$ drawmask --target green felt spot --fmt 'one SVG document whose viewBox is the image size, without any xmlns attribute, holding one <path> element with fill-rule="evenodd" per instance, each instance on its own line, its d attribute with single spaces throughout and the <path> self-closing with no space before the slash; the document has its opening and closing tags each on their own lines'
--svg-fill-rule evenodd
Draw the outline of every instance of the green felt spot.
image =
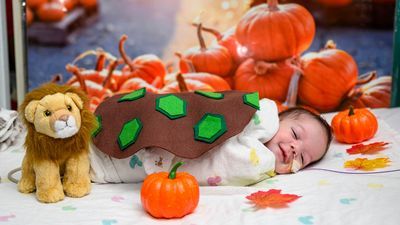
<svg viewBox="0 0 400 225">
<path fill-rule="evenodd" d="M 141 88 L 123 96 L 117 101 L 119 102 L 128 101 L 132 101 L 136 100 L 145 96 L 146 90 L 145 88 Z"/>
<path fill-rule="evenodd" d="M 259 104 L 259 96 L 258 92 L 255 92 L 251 93 L 243 95 L 243 102 L 248 105 L 258 110 L 260 109 Z"/>
<path fill-rule="evenodd" d="M 216 99 L 222 99 L 224 98 L 224 94 L 221 93 L 211 92 L 196 90 L 195 93 L 209 98 Z"/>
<path fill-rule="evenodd" d="M 96 127 L 94 131 L 92 133 L 92 137 L 94 137 L 98 135 L 102 129 L 102 117 L 99 115 L 97 115 L 96 118 Z"/>
<path fill-rule="evenodd" d="M 136 118 L 125 123 L 122 128 L 118 137 L 118 143 L 121 150 L 124 150 L 136 141 L 141 130 L 143 126 L 140 120 Z"/>
<path fill-rule="evenodd" d="M 212 143 L 223 134 L 227 131 L 226 122 L 223 115 L 207 113 L 200 120 L 195 126 L 194 129 L 194 138 L 197 140 L 209 143 Z"/>
<path fill-rule="evenodd" d="M 170 94 L 157 98 L 156 101 L 156 110 L 167 116 L 170 119 L 175 119 L 180 118 L 186 116 L 187 112 L 187 105 L 186 101 L 172 94 Z"/>
</svg>

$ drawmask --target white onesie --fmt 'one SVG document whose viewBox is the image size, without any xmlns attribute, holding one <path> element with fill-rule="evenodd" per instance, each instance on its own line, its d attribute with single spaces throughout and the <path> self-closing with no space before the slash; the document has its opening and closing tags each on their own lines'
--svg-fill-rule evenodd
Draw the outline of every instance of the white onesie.
<svg viewBox="0 0 400 225">
<path fill-rule="evenodd" d="M 143 181 L 148 174 L 161 171 L 169 171 L 176 162 L 182 161 L 186 164 L 178 168 L 178 172 L 186 171 L 196 177 L 200 185 L 207 185 L 211 186 L 222 185 L 232 185 L 243 186 L 253 184 L 275 175 L 274 171 L 275 167 L 275 156 L 264 144 L 272 138 L 278 130 L 279 124 L 278 112 L 277 107 L 274 101 L 267 99 L 260 99 L 260 110 L 257 110 L 250 121 L 246 126 L 243 131 L 217 146 L 196 159 L 186 159 L 177 157 L 167 151 L 160 148 L 149 148 L 143 149 L 128 158 L 120 159 L 113 158 L 100 151 L 92 144 L 90 145 L 91 175 L 92 182 L 105 183 L 138 182 Z"/>
</svg>

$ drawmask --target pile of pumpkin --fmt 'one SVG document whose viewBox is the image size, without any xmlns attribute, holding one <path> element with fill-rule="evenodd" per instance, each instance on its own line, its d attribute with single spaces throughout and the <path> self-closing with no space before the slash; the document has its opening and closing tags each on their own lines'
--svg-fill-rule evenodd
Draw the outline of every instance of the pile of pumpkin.
<svg viewBox="0 0 400 225">
<path fill-rule="evenodd" d="M 267 2 L 249 9 L 235 26 L 223 33 L 207 27 L 203 27 L 201 23 L 195 24 L 200 45 L 176 54 L 179 58 L 179 68 L 177 72 L 173 72 L 166 68 L 165 64 L 155 55 L 141 55 L 132 60 L 126 55 L 123 46 L 127 36 L 122 36 L 119 45 L 121 60 L 103 51 L 94 51 L 98 58 L 95 70 L 82 69 L 72 65 L 67 66 L 67 70 L 75 75 L 68 83 L 85 87 L 92 98 L 93 109 L 105 96 L 109 96 L 115 93 L 123 93 L 144 87 L 149 91 L 159 93 L 200 90 L 207 91 L 221 91 L 233 89 L 247 91 L 258 91 L 261 98 L 269 98 L 278 102 L 282 109 L 290 106 L 301 105 L 314 109 L 319 112 L 326 112 L 338 110 L 346 107 L 351 104 L 355 107 L 388 107 L 390 102 L 391 76 L 385 76 L 377 78 L 376 73 L 372 72 L 364 76 L 359 76 L 357 64 L 351 55 L 343 50 L 337 49 L 334 41 L 328 41 L 325 47 L 318 52 L 309 52 L 302 55 L 311 45 L 315 34 L 315 23 L 311 14 L 303 6 L 296 4 L 278 4 L 278 0 L 268 0 Z M 207 46 L 203 38 L 203 32 L 214 34 L 215 42 Z M 121 70 L 116 69 L 120 64 L 124 64 Z M 90 90 L 96 86 L 96 91 Z"/>
<path fill-rule="evenodd" d="M 82 7 L 86 10 L 91 10 L 97 7 L 97 0 L 26 0 L 26 22 L 28 27 L 35 20 L 43 22 L 58 22 L 64 19 L 65 16 L 76 7 Z"/>
</svg>

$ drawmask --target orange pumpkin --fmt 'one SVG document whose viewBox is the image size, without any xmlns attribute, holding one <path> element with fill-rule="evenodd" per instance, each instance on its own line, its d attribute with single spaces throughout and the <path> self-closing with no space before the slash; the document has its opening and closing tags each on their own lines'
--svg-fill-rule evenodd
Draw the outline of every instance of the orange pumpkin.
<svg viewBox="0 0 400 225">
<path fill-rule="evenodd" d="M 92 9 L 97 7 L 97 0 L 79 0 L 79 4 L 83 6 L 86 9 Z"/>
<path fill-rule="evenodd" d="M 122 85 L 127 79 L 135 77 L 140 77 L 148 83 L 152 83 L 156 77 L 160 77 L 162 81 L 166 75 L 166 71 L 165 66 L 161 59 L 159 59 L 156 55 L 150 54 L 141 55 L 132 60 L 130 58 L 126 53 L 124 49 L 124 44 L 128 37 L 127 35 L 122 35 L 119 44 L 119 49 L 121 56 L 126 64 L 122 69 L 123 73 L 122 77 L 120 79 L 119 85 Z"/>
<path fill-rule="evenodd" d="M 33 10 L 34 10 L 38 9 L 41 5 L 49 1 L 47 0 L 26 0 L 26 2 L 27 6 Z"/>
<path fill-rule="evenodd" d="M 239 66 L 234 77 L 234 88 L 238 90 L 249 91 L 258 91 L 260 98 L 269 98 L 275 100 L 281 101 L 281 102 L 285 101 L 291 77 L 295 71 L 292 66 L 291 66 L 285 61 L 274 63 L 268 63 L 264 61 L 257 61 L 252 58 L 248 59 Z"/>
<path fill-rule="evenodd" d="M 73 10 L 78 3 L 78 0 L 57 0 L 61 2 L 62 2 L 65 7 L 68 10 L 66 11 L 70 11 Z"/>
<path fill-rule="evenodd" d="M 40 6 L 36 12 L 38 17 L 40 21 L 47 22 L 57 22 L 62 20 L 66 15 L 66 9 L 64 5 L 59 2 L 46 2 Z"/>
<path fill-rule="evenodd" d="M 215 29 L 202 26 L 202 30 L 213 34 L 216 38 L 217 42 L 212 43 L 214 44 L 218 44 L 225 47 L 228 50 L 232 57 L 235 64 L 239 64 L 245 60 L 245 54 L 243 51 L 242 46 L 240 46 L 236 39 L 235 35 L 236 27 L 233 27 L 227 30 L 226 32 L 222 33 Z M 236 65 L 235 68 L 233 69 L 236 69 Z M 196 25 L 198 24 L 193 24 Z"/>
<path fill-rule="evenodd" d="M 197 206 L 199 201 L 199 186 L 197 181 L 191 174 L 184 172 L 176 172 L 177 168 L 184 163 L 179 162 L 171 169 L 170 173 L 164 172 L 153 173 L 145 179 L 141 188 L 141 200 L 143 208 L 151 215 L 156 218 L 180 218 L 193 212 Z"/>
<path fill-rule="evenodd" d="M 192 79 L 187 79 L 180 73 L 176 75 L 176 81 L 174 81 L 164 86 L 160 91 L 160 93 L 168 93 L 187 92 L 191 92 L 196 90 L 207 91 L 212 91 L 210 92 L 216 91 L 212 86 L 200 80 Z"/>
<path fill-rule="evenodd" d="M 391 96 L 392 78 L 391 76 L 382 76 L 370 82 L 359 87 L 355 88 L 351 91 L 350 91 L 345 100 L 340 107 L 341 109 L 348 108 L 349 105 L 353 105 L 356 108 L 362 108 L 366 107 L 373 108 L 381 108 L 390 107 Z"/>
<path fill-rule="evenodd" d="M 187 50 L 182 54 L 181 60 L 188 61 L 192 63 L 194 67 L 196 72 L 204 72 L 213 74 L 221 76 L 228 76 L 230 73 L 233 66 L 233 61 L 232 57 L 227 48 L 223 46 L 219 45 L 214 45 L 207 47 L 201 33 L 202 24 L 198 24 L 197 33 L 200 44 L 200 47 L 194 47 Z M 180 68 L 182 71 L 188 68 Z"/>
<path fill-rule="evenodd" d="M 160 92 L 159 91 L 156 87 L 148 83 L 142 79 L 138 77 L 134 77 L 127 80 L 123 83 L 117 93 L 119 94 L 122 93 L 133 92 L 131 91 L 137 90 L 141 88 L 146 88 L 146 91 L 156 93 Z"/>
<path fill-rule="evenodd" d="M 216 75 L 214 75 L 207 73 L 184 73 L 186 74 L 182 74 L 182 75 L 186 82 L 189 80 L 196 80 L 204 83 L 209 85 L 210 86 L 216 91 L 222 91 L 231 90 L 230 85 L 222 78 Z M 175 81 L 176 81 L 176 76 L 178 75 L 174 73 L 170 73 L 172 74 L 168 74 L 165 78 L 165 81 L 166 85 Z"/>
<path fill-rule="evenodd" d="M 330 7 L 341 7 L 346 6 L 352 3 L 352 0 L 318 0 L 316 1 L 322 5 Z"/>
<path fill-rule="evenodd" d="M 268 4 L 262 4 L 252 8 L 241 18 L 237 25 L 235 36 L 240 44 L 247 48 L 247 56 L 257 59 L 268 61 L 277 61 L 282 60 L 299 55 L 304 51 L 309 48 L 313 40 L 315 33 L 315 23 L 311 14 L 303 7 L 297 4 L 278 4 L 278 0 L 268 0 Z"/>
<path fill-rule="evenodd" d="M 301 69 L 303 70 L 303 74 L 300 78 L 298 90 L 298 95 L 300 103 L 316 109 L 321 112 L 326 112 L 335 110 L 349 91 L 356 85 L 358 74 L 358 67 L 353 57 L 343 50 L 336 49 L 336 45 L 331 41 L 328 42 L 325 48 L 319 52 L 310 52 L 301 57 Z"/>
<path fill-rule="evenodd" d="M 336 114 L 333 118 L 331 123 L 332 129 L 336 139 L 340 142 L 351 144 L 358 143 L 369 139 L 373 137 L 377 131 L 378 127 L 378 123 L 376 118 L 374 114 L 366 108 L 354 109 L 351 105 L 350 108 L 346 110 L 340 112 Z"/>
</svg>

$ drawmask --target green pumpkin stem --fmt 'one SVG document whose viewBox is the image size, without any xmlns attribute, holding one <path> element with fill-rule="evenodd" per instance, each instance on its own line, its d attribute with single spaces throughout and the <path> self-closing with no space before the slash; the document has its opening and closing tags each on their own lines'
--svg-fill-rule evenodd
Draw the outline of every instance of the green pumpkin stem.
<svg viewBox="0 0 400 225">
<path fill-rule="evenodd" d="M 354 108 L 351 104 L 349 107 L 349 111 L 348 116 L 351 116 L 355 114 L 354 112 Z"/>
<path fill-rule="evenodd" d="M 169 173 L 168 178 L 171 179 L 175 179 L 176 177 L 176 172 L 178 168 L 179 167 L 185 163 L 183 162 L 177 162 L 173 167 Z"/>
</svg>

